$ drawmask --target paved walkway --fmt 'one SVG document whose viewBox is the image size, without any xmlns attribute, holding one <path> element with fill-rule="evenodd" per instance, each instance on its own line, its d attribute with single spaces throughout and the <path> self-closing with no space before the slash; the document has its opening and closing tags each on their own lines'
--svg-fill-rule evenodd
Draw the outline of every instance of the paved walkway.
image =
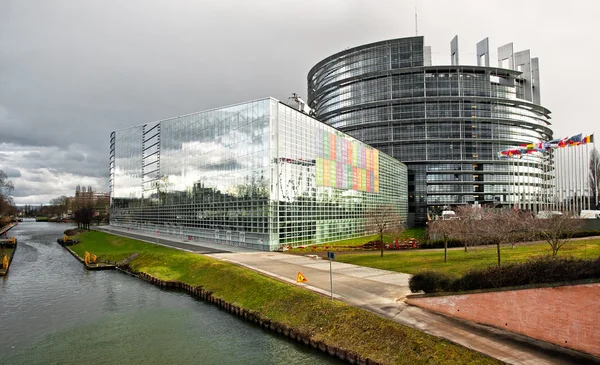
<svg viewBox="0 0 600 365">
<path fill-rule="evenodd" d="M 332 261 L 334 298 L 355 306 L 371 311 L 400 323 L 453 342 L 511 364 L 580 364 L 589 363 L 590 359 L 579 357 L 576 352 L 564 351 L 553 345 L 531 340 L 511 333 L 442 316 L 404 303 L 405 298 L 410 292 L 408 285 L 410 275 Z M 328 296 L 330 295 L 330 264 L 328 260 L 311 257 L 272 252 L 256 252 L 212 243 L 184 243 L 180 240 L 161 237 L 159 243 L 165 245 L 200 253 L 225 261 L 240 265 L 286 282 L 301 286 Z M 156 243 L 156 236 L 120 229 L 110 229 L 99 227 L 103 230 Z M 297 284 L 295 280 L 299 271 L 308 279 L 307 283 Z"/>
</svg>

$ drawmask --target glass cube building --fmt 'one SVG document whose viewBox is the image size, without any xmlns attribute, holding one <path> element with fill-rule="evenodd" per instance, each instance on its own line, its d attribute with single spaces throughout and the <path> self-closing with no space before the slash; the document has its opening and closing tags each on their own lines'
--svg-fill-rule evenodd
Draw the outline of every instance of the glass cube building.
<svg viewBox="0 0 600 365">
<path fill-rule="evenodd" d="M 431 60 L 431 48 L 424 45 L 424 36 L 388 40 L 350 48 L 326 58 L 313 67 L 308 74 L 308 105 L 314 109 L 317 119 L 363 141 L 406 164 L 408 168 L 409 204 L 409 225 L 425 224 L 429 212 L 440 211 L 445 206 L 480 203 L 503 204 L 536 211 L 552 203 L 552 155 L 528 154 L 517 160 L 497 157 L 499 151 L 525 144 L 551 140 L 550 111 L 541 105 L 538 58 L 530 58 L 530 51 L 513 52 L 513 43 L 498 48 L 498 67 L 490 67 L 488 38 L 476 44 L 477 65 L 460 65 L 458 54 L 458 36 L 451 41 L 451 65 L 433 66 Z"/>
<path fill-rule="evenodd" d="M 403 217 L 408 217 L 407 167 L 389 156 L 303 113 L 272 98 L 250 102 L 169 119 L 115 131 L 111 135 L 110 164 L 111 208 L 110 225 L 180 236 L 195 241 L 213 242 L 262 250 L 275 250 L 284 245 L 297 246 L 328 242 L 367 235 L 364 229 L 364 211 L 383 206 L 392 206 Z"/>
</svg>

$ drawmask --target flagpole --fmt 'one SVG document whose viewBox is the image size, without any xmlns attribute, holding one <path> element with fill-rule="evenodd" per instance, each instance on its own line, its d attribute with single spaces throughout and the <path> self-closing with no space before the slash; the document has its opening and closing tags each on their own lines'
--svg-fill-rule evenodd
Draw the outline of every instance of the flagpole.
<svg viewBox="0 0 600 365">
<path fill-rule="evenodd" d="M 543 159 L 544 178 L 543 183 L 544 181 L 544 188 L 543 192 L 544 196 L 544 209 L 542 210 L 553 210 L 551 209 L 550 208 L 550 203 L 548 198 L 549 196 L 549 188 L 548 181 L 549 183 L 548 174 L 549 169 L 548 166 L 548 161 L 545 149 L 543 146 L 544 150 L 542 153 Z"/>
<path fill-rule="evenodd" d="M 524 180 L 523 171 L 523 161 L 522 159 L 523 157 L 521 153 L 518 163 L 518 172 L 519 180 L 518 178 L 519 188 L 518 190 L 519 194 L 519 210 L 522 210 L 524 207 L 524 187 L 523 178 Z"/>
<path fill-rule="evenodd" d="M 595 210 L 598 206 L 598 159 L 594 159 L 594 196 L 594 208 Z M 596 148 L 596 142 L 594 139 L 592 142 L 594 145 L 594 151 L 596 152 L 596 156 L 599 156 L 598 151 Z M 594 135 L 592 132 L 592 139 Z"/>
<path fill-rule="evenodd" d="M 581 171 L 582 164 L 584 159 L 583 158 L 583 150 L 582 145 L 578 145 L 578 153 L 579 157 L 578 164 L 578 176 L 580 181 L 579 184 L 581 190 L 580 191 L 580 206 L 578 212 L 579 212 L 584 209 L 584 190 L 583 171 Z"/>
<path fill-rule="evenodd" d="M 584 173 L 585 169 L 582 170 L 584 171 L 580 171 L 580 175 L 581 197 L 580 211 L 581 210 L 585 209 L 585 204 L 584 187 L 585 189 Z M 583 155 L 584 150 L 582 145 L 579 145 L 579 153 L 581 161 L 580 160 L 579 165 L 581 168 L 585 161 L 585 159 Z"/>
<path fill-rule="evenodd" d="M 572 176 L 571 174 L 572 180 L 572 189 L 573 191 L 572 208 L 573 215 L 576 209 L 577 195 L 576 191 L 577 181 L 575 155 L 572 146 L 570 146 L 571 156 L 571 166 Z"/>
<path fill-rule="evenodd" d="M 549 153 L 553 154 L 549 158 L 551 159 L 550 164 L 552 184 L 551 188 L 553 203 L 552 205 L 555 209 L 552 210 L 559 210 L 558 187 L 557 172 L 556 174 L 557 164 L 557 159 L 556 154 L 557 150 L 551 147 Z"/>
<path fill-rule="evenodd" d="M 577 183 L 576 187 L 578 194 L 579 192 L 577 199 L 577 207 L 575 210 L 575 214 L 578 214 L 581 209 L 581 171 L 580 172 L 581 164 L 581 149 L 578 144 L 576 145 L 575 146 L 575 167 L 577 171 L 575 174 L 575 176 Z"/>
<path fill-rule="evenodd" d="M 572 146 L 568 146 L 571 154 L 571 189 L 573 190 L 573 194 L 571 208 L 571 213 L 575 213 L 575 203 L 577 200 L 577 191 L 576 193 L 575 188 L 577 185 L 577 177 L 575 174 L 575 153 L 574 155 Z"/>
<path fill-rule="evenodd" d="M 585 170 L 584 168 L 587 186 L 586 190 L 587 200 L 587 210 L 591 210 L 591 194 L 589 174 L 589 162 L 590 158 L 589 153 L 589 144 L 586 140 L 586 149 L 585 156 L 586 154 Z"/>
<path fill-rule="evenodd" d="M 567 203 L 568 203 L 566 195 L 567 191 L 568 164 L 566 162 L 567 152 L 564 148 L 566 147 L 561 147 L 562 149 L 560 150 L 561 158 L 560 157 L 561 165 L 560 169 L 561 179 L 560 177 L 561 183 L 561 198 L 562 212 L 566 212 L 568 209 Z"/>
<path fill-rule="evenodd" d="M 570 147 L 564 147 L 568 150 L 565 151 L 566 163 L 565 170 L 567 173 L 567 179 L 566 183 L 567 193 L 567 212 L 570 212 L 572 209 L 572 200 L 570 199 L 569 198 L 572 193 L 571 192 L 572 178 L 571 167 L 571 153 L 570 149 L 567 149 Z"/>
<path fill-rule="evenodd" d="M 517 201 L 518 203 L 517 194 L 517 185 L 516 164 L 516 160 L 514 156 L 511 156 L 512 168 L 512 173 L 513 177 L 512 182 L 512 196 L 513 210 L 516 206 L 518 210 L 518 208 Z"/>
<path fill-rule="evenodd" d="M 580 192 L 579 207 L 577 210 L 578 216 L 583 207 L 584 200 L 583 191 L 583 174 L 581 170 L 581 166 L 583 161 L 582 154 L 583 150 L 581 145 L 580 144 L 575 147 L 577 147 L 578 155 L 578 174 L 579 186 Z"/>
<path fill-rule="evenodd" d="M 565 154 L 564 158 L 565 158 L 564 162 L 565 178 L 565 198 L 566 212 L 570 212 L 571 210 L 571 200 L 569 199 L 570 193 L 571 195 L 570 188 L 571 183 L 570 162 L 570 151 L 568 150 L 568 146 L 565 146 L 564 154 Z"/>
<path fill-rule="evenodd" d="M 563 197 L 564 183 L 563 178 L 564 180 L 563 163 L 562 159 L 563 157 L 563 153 L 560 149 L 560 146 L 556 151 L 558 156 L 557 161 L 557 170 L 556 174 L 559 185 L 558 194 L 559 192 L 559 203 L 560 211 L 564 213 L 564 204 Z"/>
<path fill-rule="evenodd" d="M 514 169 L 514 160 L 512 156 L 509 156 L 509 177 L 511 174 L 510 187 L 509 185 L 510 197 L 510 202 L 512 205 L 513 210 L 514 208 L 514 195 L 515 191 L 514 186 L 515 182 Z"/>
</svg>

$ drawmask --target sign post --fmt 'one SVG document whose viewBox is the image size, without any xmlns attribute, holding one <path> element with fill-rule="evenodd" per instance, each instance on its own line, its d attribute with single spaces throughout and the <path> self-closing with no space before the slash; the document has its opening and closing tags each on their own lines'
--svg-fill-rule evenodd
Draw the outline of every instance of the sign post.
<svg viewBox="0 0 600 365">
<path fill-rule="evenodd" d="M 330 286 L 331 300 L 333 300 L 333 290 L 332 273 L 332 260 L 335 259 L 335 253 L 333 252 L 327 252 L 327 256 L 330 262 Z"/>
</svg>

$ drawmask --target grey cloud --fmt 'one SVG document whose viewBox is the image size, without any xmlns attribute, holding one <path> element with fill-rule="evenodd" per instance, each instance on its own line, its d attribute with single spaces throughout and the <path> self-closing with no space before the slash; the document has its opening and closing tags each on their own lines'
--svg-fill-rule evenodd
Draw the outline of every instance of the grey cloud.
<svg viewBox="0 0 600 365">
<path fill-rule="evenodd" d="M 3 170 L 9 179 L 12 178 L 21 176 L 19 169 L 11 167 L 7 167 L 3 169 Z"/>
<path fill-rule="evenodd" d="M 51 190 L 37 184 L 40 191 L 21 201 L 31 201 L 63 192 L 61 184 L 73 184 L 85 178 L 104 191 L 108 188 L 109 135 L 111 131 L 148 122 L 273 95 L 284 102 L 295 91 L 306 97 L 306 76 L 310 68 L 326 57 L 345 48 L 376 41 L 414 35 L 414 5 L 419 11 L 419 32 L 432 47 L 434 64 L 449 64 L 449 42 L 456 33 L 460 37 L 461 63 L 475 63 L 475 43 L 489 35 L 492 49 L 514 40 L 516 50 L 531 48 L 532 54 L 540 57 L 542 101 L 553 113 L 554 130 L 560 135 L 594 132 L 595 85 L 600 84 L 600 73 L 566 73 L 565 67 L 600 57 L 600 45 L 595 39 L 599 6 L 598 1 L 582 0 L 572 7 L 560 2 L 501 0 L 416 1 L 412 3 L 389 0 L 370 2 L 355 0 L 308 0 L 301 2 L 285 0 L 259 0 L 244 2 L 231 0 L 211 1 L 184 0 L 169 2 L 155 0 L 103 1 L 56 0 L 38 3 L 33 7 L 26 1 L 0 1 L 0 157 L 2 168 L 17 168 L 22 174 L 14 184 L 26 184 L 26 179 L 40 169 L 59 181 Z M 506 27 L 506 21 L 516 15 L 535 15 Z M 585 49 L 585 59 L 574 61 L 575 50 Z M 16 157 L 8 153 L 16 148 L 22 152 Z M 60 183 L 60 179 L 68 176 L 71 181 Z"/>
<path fill-rule="evenodd" d="M 67 160 L 78 161 L 80 162 L 85 160 L 85 156 L 83 153 L 75 151 L 69 151 L 65 153 L 65 159 Z"/>
<path fill-rule="evenodd" d="M 34 152 L 29 152 L 24 155 L 23 157 L 26 159 L 34 160 L 38 160 L 41 159 L 42 155 L 37 151 L 32 151 Z"/>
</svg>

